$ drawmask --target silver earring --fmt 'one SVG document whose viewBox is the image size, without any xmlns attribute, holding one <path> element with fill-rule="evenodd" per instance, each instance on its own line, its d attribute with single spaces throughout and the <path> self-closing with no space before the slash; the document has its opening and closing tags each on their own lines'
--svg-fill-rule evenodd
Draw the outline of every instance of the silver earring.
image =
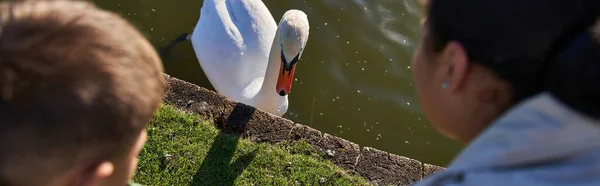
<svg viewBox="0 0 600 186">
<path fill-rule="evenodd" d="M 447 82 L 443 82 L 441 86 L 442 88 L 443 89 L 447 89 L 449 86 Z"/>
</svg>

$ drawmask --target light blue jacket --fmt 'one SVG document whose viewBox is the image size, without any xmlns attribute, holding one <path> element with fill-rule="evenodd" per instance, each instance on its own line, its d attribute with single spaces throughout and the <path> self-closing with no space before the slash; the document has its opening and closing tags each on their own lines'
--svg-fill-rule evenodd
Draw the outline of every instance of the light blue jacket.
<svg viewBox="0 0 600 186">
<path fill-rule="evenodd" d="M 548 185 L 557 186 L 570 185 L 600 186 L 600 121 L 591 119 L 568 108 L 549 94 L 545 93 L 534 97 L 513 108 L 484 131 L 465 148 L 448 167 L 445 171 L 433 175 L 414 186 L 431 186 L 435 185 L 452 186 L 527 186 Z"/>
</svg>

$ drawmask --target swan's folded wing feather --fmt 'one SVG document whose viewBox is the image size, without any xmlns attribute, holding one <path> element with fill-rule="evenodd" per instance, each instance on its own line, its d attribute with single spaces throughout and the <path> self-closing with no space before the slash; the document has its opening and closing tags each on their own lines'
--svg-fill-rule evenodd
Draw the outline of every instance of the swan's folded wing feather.
<svg viewBox="0 0 600 186">
<path fill-rule="evenodd" d="M 274 20 L 266 6 L 261 1 L 233 0 L 207 0 L 202 7 L 200 17 L 191 39 L 198 59 L 206 75 L 213 86 L 217 91 L 235 99 L 240 94 L 240 91 L 249 91 L 244 88 L 257 78 L 264 77 L 271 45 L 277 28 Z"/>
<path fill-rule="evenodd" d="M 242 62 L 244 50 L 245 50 L 242 35 L 233 23 L 228 14 L 226 7 L 224 3 L 219 3 L 213 4 L 205 3 L 201 10 L 201 14 L 191 38 L 194 49 L 199 62 L 207 77 L 213 86 L 218 92 L 223 93 L 238 91 L 233 89 L 242 86 L 239 80 L 239 63 Z"/>
</svg>

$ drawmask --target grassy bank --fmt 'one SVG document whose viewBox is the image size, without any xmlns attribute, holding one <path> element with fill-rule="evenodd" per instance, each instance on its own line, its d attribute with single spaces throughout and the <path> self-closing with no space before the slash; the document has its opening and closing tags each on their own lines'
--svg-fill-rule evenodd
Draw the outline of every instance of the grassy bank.
<svg viewBox="0 0 600 186">
<path fill-rule="evenodd" d="M 299 185 L 364 185 L 368 184 L 363 178 L 346 174 L 344 170 L 323 159 L 322 155 L 311 150 L 310 145 L 305 142 L 287 142 L 274 145 L 263 143 L 256 143 L 243 139 L 238 136 L 221 132 L 210 123 L 194 115 L 184 113 L 169 106 L 163 106 L 154 117 L 148 127 L 148 140 L 140 155 L 138 169 L 134 181 L 141 184 L 154 186 L 163 185 Z"/>
</svg>

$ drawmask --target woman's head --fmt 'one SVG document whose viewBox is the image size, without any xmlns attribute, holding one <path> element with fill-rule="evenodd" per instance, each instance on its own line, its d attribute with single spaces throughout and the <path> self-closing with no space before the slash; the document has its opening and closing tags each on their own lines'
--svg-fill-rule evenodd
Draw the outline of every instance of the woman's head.
<svg viewBox="0 0 600 186">
<path fill-rule="evenodd" d="M 599 103 L 600 88 L 593 86 L 600 78 L 594 71 L 600 71 L 600 46 L 596 39 L 590 38 L 585 42 L 574 44 L 578 37 L 589 31 L 600 13 L 600 4 L 595 0 L 576 0 L 572 1 L 556 0 L 429 0 L 427 4 L 426 18 L 422 26 L 421 43 L 415 54 L 412 65 L 417 91 L 425 113 L 433 124 L 442 132 L 454 138 L 464 141 L 469 141 L 501 114 L 513 105 L 524 99 L 544 91 L 549 91 L 564 102 L 585 113 L 594 114 L 585 111 L 595 106 L 588 103 Z"/>
</svg>

